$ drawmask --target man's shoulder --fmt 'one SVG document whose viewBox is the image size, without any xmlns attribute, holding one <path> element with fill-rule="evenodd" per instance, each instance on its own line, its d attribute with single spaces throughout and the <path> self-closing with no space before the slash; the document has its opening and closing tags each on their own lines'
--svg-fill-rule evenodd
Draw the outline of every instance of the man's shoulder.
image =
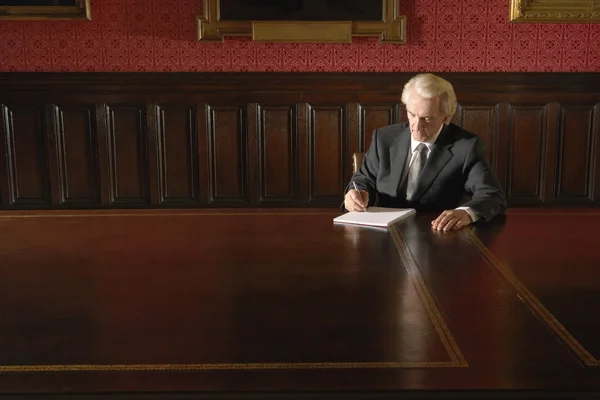
<svg viewBox="0 0 600 400">
<path fill-rule="evenodd" d="M 408 124 L 405 122 L 393 124 L 382 127 L 376 130 L 377 140 L 384 143 L 390 144 L 397 140 L 400 134 L 409 134 Z"/>
<path fill-rule="evenodd" d="M 470 145 L 473 141 L 477 139 L 479 136 L 457 125 L 450 123 L 447 128 L 447 137 L 449 141 L 455 144 L 466 144 Z"/>
<path fill-rule="evenodd" d="M 396 136 L 399 132 L 403 131 L 408 128 L 408 123 L 406 122 L 401 122 L 399 123 L 393 124 L 385 126 L 382 127 L 377 129 L 377 131 L 380 135 L 391 134 L 396 134 Z"/>
</svg>

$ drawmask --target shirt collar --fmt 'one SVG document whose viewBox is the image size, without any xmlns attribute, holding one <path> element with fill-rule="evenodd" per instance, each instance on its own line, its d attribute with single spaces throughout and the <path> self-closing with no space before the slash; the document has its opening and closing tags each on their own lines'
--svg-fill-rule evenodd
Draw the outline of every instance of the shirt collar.
<svg viewBox="0 0 600 400">
<path fill-rule="evenodd" d="M 411 140 L 411 152 L 414 153 L 417 146 L 421 143 L 425 144 L 428 148 L 428 150 L 431 150 L 431 146 L 434 144 L 442 130 L 445 124 L 442 124 L 434 136 L 429 139 L 428 141 L 424 142 L 417 141 L 413 138 L 412 134 L 410 134 Z"/>
</svg>

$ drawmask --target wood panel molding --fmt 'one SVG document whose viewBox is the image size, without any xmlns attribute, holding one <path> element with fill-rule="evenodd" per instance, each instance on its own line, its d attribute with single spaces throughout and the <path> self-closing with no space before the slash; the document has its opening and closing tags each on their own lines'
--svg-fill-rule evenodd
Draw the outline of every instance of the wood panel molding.
<svg viewBox="0 0 600 400">
<path fill-rule="evenodd" d="M 360 128 L 359 135 L 359 150 L 357 151 L 363 152 L 367 151 L 371 143 L 372 135 L 376 128 L 400 122 L 399 121 L 399 112 L 400 105 L 395 103 L 389 104 L 360 104 L 359 107 Z"/>
<path fill-rule="evenodd" d="M 147 115 L 145 106 L 128 104 L 111 104 L 106 107 L 108 147 L 110 190 L 110 202 L 114 204 L 143 205 L 150 204 L 148 179 L 147 128 L 146 120 Z"/>
<path fill-rule="evenodd" d="M 598 116 L 599 104 L 588 104 L 586 105 L 570 105 L 561 108 L 558 138 L 557 164 L 557 179 L 556 196 L 558 201 L 567 202 L 579 200 L 593 202 L 592 192 L 594 172 L 593 168 L 594 162 L 594 139 L 597 128 L 596 120 Z"/>
<path fill-rule="evenodd" d="M 27 208 L 45 207 L 51 204 L 50 183 L 48 164 L 48 150 L 47 143 L 48 129 L 46 107 L 37 103 L 27 105 L 23 104 L 11 106 L 5 106 L 2 111 L 5 148 L 6 176 L 8 183 L 8 193 L 9 205 Z"/>
<path fill-rule="evenodd" d="M 348 174 L 351 158 L 346 153 L 346 129 L 345 121 L 347 113 L 345 105 L 324 105 L 308 104 L 310 157 L 309 170 L 310 182 L 309 186 L 309 202 L 338 203 L 343 196 L 343 190 L 345 186 L 345 178 Z"/>
<path fill-rule="evenodd" d="M 258 143 L 259 171 L 260 203 L 275 203 L 279 202 L 288 203 L 294 202 L 297 197 L 298 178 L 297 161 L 298 157 L 297 112 L 297 105 L 258 105 Z"/>
<path fill-rule="evenodd" d="M 368 149 L 375 128 L 407 120 L 400 97 L 403 86 L 413 73 L 391 73 L 0 73 L 0 115 L 2 119 L 0 149 L 0 207 L 4 209 L 52 208 L 233 207 L 338 207 L 352 170 L 352 153 Z M 440 73 L 454 85 L 459 103 L 453 122 L 483 137 L 490 163 L 508 194 L 509 206 L 599 206 L 600 200 L 600 73 L 513 73 Z"/>
<path fill-rule="evenodd" d="M 98 157 L 95 107 L 88 105 L 54 105 L 52 116 L 54 121 L 56 153 L 58 165 L 58 178 L 60 194 L 60 204 L 74 205 L 83 204 L 100 205 L 100 193 L 98 173 Z"/>
<path fill-rule="evenodd" d="M 200 203 L 198 173 L 199 167 L 198 140 L 197 122 L 198 118 L 198 109 L 196 104 L 160 104 L 155 107 L 157 126 L 157 145 L 158 179 L 159 203 L 166 205 L 176 204 L 193 206 Z"/>
<path fill-rule="evenodd" d="M 544 177 L 546 172 L 545 153 L 545 148 L 547 136 L 545 131 L 547 112 L 545 105 L 522 105 L 518 104 L 511 107 L 509 123 L 511 127 L 510 131 L 509 166 L 508 185 L 506 189 L 507 195 L 524 202 L 537 203 L 543 201 Z"/>
<path fill-rule="evenodd" d="M 476 133 L 482 137 L 486 147 L 486 155 L 490 164 L 494 170 L 497 170 L 498 125 L 496 105 L 485 105 L 470 105 L 460 106 L 458 112 L 459 116 L 459 120 L 458 124 L 471 132 Z"/>
<path fill-rule="evenodd" d="M 248 169 L 247 164 L 248 154 L 248 146 L 246 132 L 247 111 L 244 107 L 236 105 L 230 106 L 212 106 L 207 106 L 209 155 L 208 154 L 210 179 L 209 183 L 210 191 L 210 202 L 214 204 L 241 203 L 248 203 L 248 190 L 247 185 Z"/>
</svg>

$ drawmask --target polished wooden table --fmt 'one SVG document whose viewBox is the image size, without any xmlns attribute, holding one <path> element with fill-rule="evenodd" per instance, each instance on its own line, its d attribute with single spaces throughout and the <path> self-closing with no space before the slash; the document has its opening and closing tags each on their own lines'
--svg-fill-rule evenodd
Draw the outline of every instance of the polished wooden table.
<svg viewBox="0 0 600 400">
<path fill-rule="evenodd" d="M 338 210 L 258 210 L 1 212 L 0 216 L 0 394 L 37 398 L 42 394 L 111 395 L 124 398 L 432 398 L 547 398 L 568 396 L 598 398 L 600 389 L 600 210 L 509 209 L 507 216 L 457 232 L 437 233 L 430 228 L 431 215 L 420 214 L 387 229 L 332 224 Z"/>
</svg>

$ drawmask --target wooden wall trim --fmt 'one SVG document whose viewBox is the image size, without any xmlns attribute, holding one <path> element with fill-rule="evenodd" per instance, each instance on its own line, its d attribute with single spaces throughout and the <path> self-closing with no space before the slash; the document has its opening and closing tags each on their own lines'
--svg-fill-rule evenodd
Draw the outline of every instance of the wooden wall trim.
<svg viewBox="0 0 600 400">
<path fill-rule="evenodd" d="M 339 207 L 345 186 L 351 175 L 352 152 L 367 150 L 374 128 L 407 120 L 400 96 L 404 83 L 415 74 L 409 73 L 0 73 L 0 208 L 5 209 L 45 208 L 246 207 Z M 523 206 L 600 205 L 600 73 L 489 73 L 441 73 L 454 84 L 460 104 L 453 121 L 482 136 L 486 144 L 489 160 L 509 196 L 509 204 Z"/>
<path fill-rule="evenodd" d="M 343 92 L 353 92 L 364 89 L 369 92 L 400 92 L 406 82 L 414 73 L 399 72 L 395 73 L 273 73 L 266 72 L 246 73 L 204 73 L 186 72 L 168 73 L 159 72 L 103 73 L 19 72 L 9 73 L 0 73 L 0 87 L 4 90 L 40 90 L 51 91 L 59 89 L 69 92 L 84 92 L 95 91 L 120 93 L 129 90 L 139 90 L 143 94 L 153 93 L 212 92 L 217 91 L 246 93 L 253 92 L 276 92 L 280 93 L 299 92 L 329 92 L 333 89 Z M 565 72 L 555 73 L 476 72 L 472 73 L 439 73 L 437 74 L 451 81 L 460 94 L 460 89 L 470 89 L 483 99 L 487 93 L 530 94 L 552 93 L 556 91 L 581 94 L 585 93 L 596 94 L 600 91 L 600 73 L 573 73 Z"/>
</svg>

